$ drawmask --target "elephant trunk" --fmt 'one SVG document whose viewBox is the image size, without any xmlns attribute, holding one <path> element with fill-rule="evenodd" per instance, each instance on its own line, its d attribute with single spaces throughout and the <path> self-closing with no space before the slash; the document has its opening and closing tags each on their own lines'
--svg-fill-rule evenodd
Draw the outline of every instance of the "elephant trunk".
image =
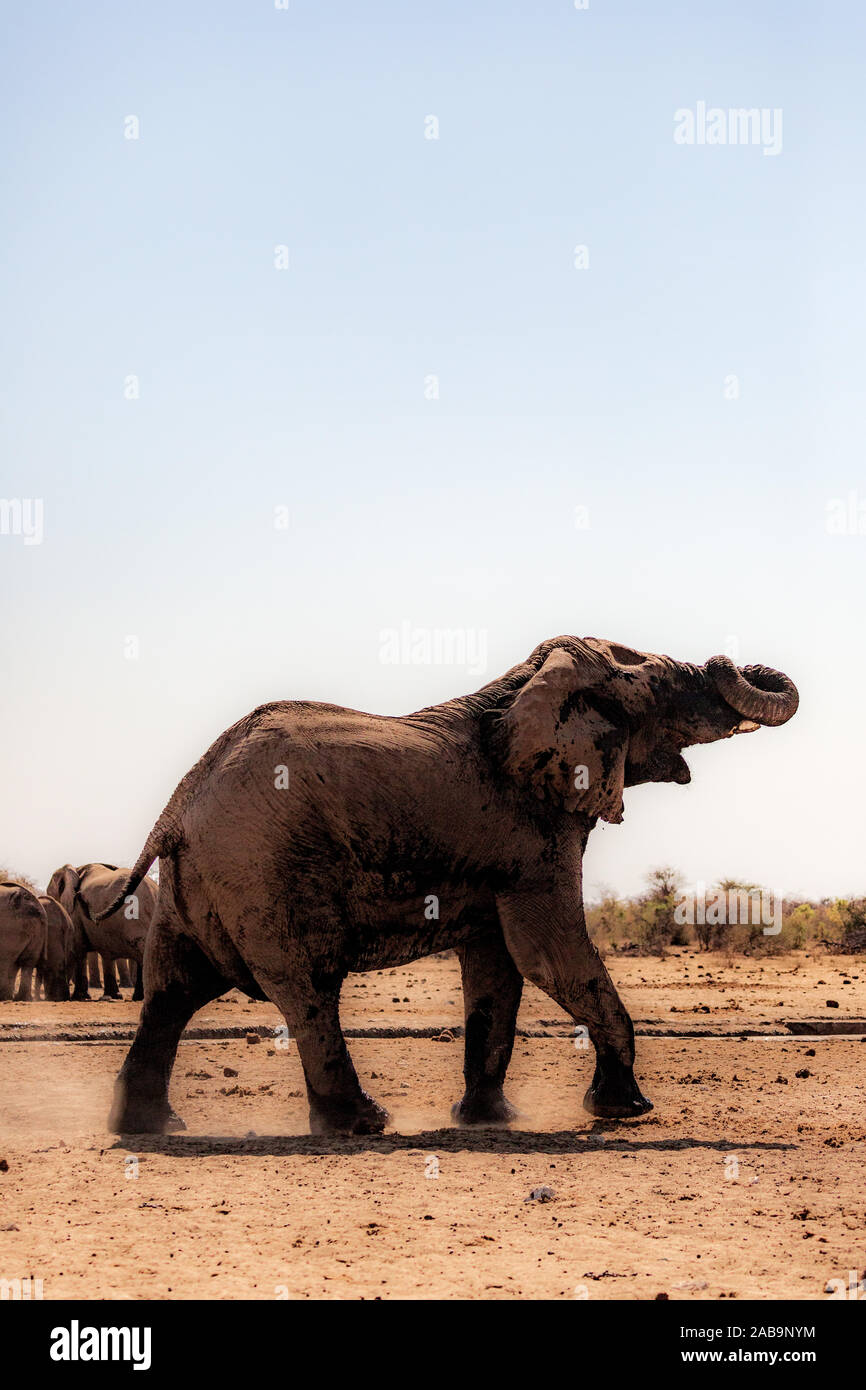
<svg viewBox="0 0 866 1390">
<path fill-rule="evenodd" d="M 799 703 L 799 694 L 793 682 L 783 673 L 762 665 L 754 665 L 737 668 L 729 657 L 720 655 L 710 658 L 704 669 L 715 689 L 736 712 L 745 718 L 766 726 L 777 726 L 785 723 L 795 714 Z"/>
</svg>

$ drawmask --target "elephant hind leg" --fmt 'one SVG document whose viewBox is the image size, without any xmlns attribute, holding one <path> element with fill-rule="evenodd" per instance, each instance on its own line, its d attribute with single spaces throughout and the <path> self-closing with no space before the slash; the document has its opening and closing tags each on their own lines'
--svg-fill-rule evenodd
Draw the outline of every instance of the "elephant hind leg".
<svg viewBox="0 0 866 1390">
<path fill-rule="evenodd" d="M 285 973 L 269 978 L 266 973 L 255 971 L 256 979 L 270 1000 L 280 1009 L 297 1044 L 307 1089 L 311 1134 L 337 1133 L 369 1134 L 382 1132 L 389 1117 L 387 1111 L 362 1089 L 344 1038 L 339 1017 L 339 999 L 344 972 L 326 973 L 312 969 L 302 952 L 296 951 L 285 962 Z"/>
<path fill-rule="evenodd" d="M 495 931 L 458 949 L 463 984 L 465 1025 L 464 1072 L 466 1089 L 462 1100 L 452 1108 L 452 1116 L 459 1124 L 503 1124 L 516 1117 L 517 1112 L 504 1096 L 503 1086 L 513 1047 L 517 1015 L 522 992 L 523 980 L 506 947 L 499 927 Z"/>
<path fill-rule="evenodd" d="M 167 902 L 162 902 L 148 934 L 145 959 L 146 990 L 138 1029 L 115 1085 L 114 1100 L 108 1126 L 115 1133 L 159 1133 L 185 1127 L 168 1102 L 169 1083 L 181 1034 L 195 1012 L 227 989 L 227 982 L 190 937 L 183 935 L 183 924 Z"/>
</svg>

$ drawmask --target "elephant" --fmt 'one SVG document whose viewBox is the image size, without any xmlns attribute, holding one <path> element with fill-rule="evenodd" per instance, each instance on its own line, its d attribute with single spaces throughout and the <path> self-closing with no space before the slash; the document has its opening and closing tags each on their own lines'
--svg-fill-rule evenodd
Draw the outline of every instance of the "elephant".
<svg viewBox="0 0 866 1390">
<path fill-rule="evenodd" d="M 53 873 L 46 892 L 66 909 L 73 926 L 71 968 L 74 984 L 73 1000 L 88 1000 L 87 958 L 89 952 L 98 952 L 111 969 L 104 969 L 104 999 L 119 998 L 113 964 L 116 959 L 132 958 L 138 965 L 133 1000 L 143 998 L 140 971 L 145 942 L 158 890 L 152 879 L 143 877 L 136 884 L 136 892 L 117 896 L 120 888 L 130 877 L 130 869 L 102 863 L 91 863 L 77 867 L 67 864 Z M 101 911 L 113 898 L 117 898 L 109 913 Z"/>
<path fill-rule="evenodd" d="M 46 913 L 38 895 L 22 884 L 12 881 L 0 882 L 0 1000 L 12 1000 L 17 972 L 21 972 L 19 987 L 14 996 L 16 1000 L 30 1001 L 33 974 L 44 954 L 47 929 Z"/>
<path fill-rule="evenodd" d="M 194 1012 L 233 986 L 276 1005 L 296 1042 L 305 1077 L 311 1132 L 379 1133 L 388 1113 L 362 1089 L 340 1028 L 339 997 L 346 974 L 400 966 L 449 947 L 459 954 L 464 998 L 464 1095 L 451 1112 L 458 1124 L 503 1124 L 515 1115 L 503 1091 L 524 979 L 537 985 L 589 1032 L 596 1064 L 583 1106 L 595 1117 L 628 1120 L 652 1109 L 634 1077 L 634 1026 L 586 929 L 582 897 L 582 856 L 595 823 L 622 821 L 624 789 L 648 782 L 688 783 L 691 776 L 682 749 L 787 722 L 800 700 L 791 678 L 764 666 L 738 667 L 725 655 L 699 666 L 628 648 L 612 641 L 566 635 L 544 641 L 521 663 L 474 693 L 400 717 L 377 716 L 327 704 L 298 701 L 264 704 L 223 733 L 177 786 L 122 887 L 100 915 L 113 913 L 158 856 L 161 892 L 145 950 L 143 1006 L 137 1031 L 118 1077 L 108 1125 L 121 1135 L 185 1127 L 169 1103 L 168 1088 L 180 1036 Z"/>
<path fill-rule="evenodd" d="M 46 894 L 40 894 L 39 900 L 45 912 L 47 926 L 44 950 L 37 966 L 37 998 L 39 986 L 43 987 L 46 1001 L 61 1002 L 69 999 L 68 980 L 71 960 L 73 956 L 74 929 L 71 919 L 62 904 Z"/>
</svg>

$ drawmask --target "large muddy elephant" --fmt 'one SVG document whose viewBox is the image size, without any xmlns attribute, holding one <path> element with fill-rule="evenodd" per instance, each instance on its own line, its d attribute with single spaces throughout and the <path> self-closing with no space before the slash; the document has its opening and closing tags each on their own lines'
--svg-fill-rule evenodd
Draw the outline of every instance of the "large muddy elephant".
<svg viewBox="0 0 866 1390">
<path fill-rule="evenodd" d="M 30 1000 L 32 976 L 45 952 L 47 925 L 45 912 L 38 895 L 23 885 L 12 881 L 0 882 L 0 1000 L 12 1000 L 17 973 L 21 971 L 19 987 L 14 997 L 21 1000 Z"/>
<path fill-rule="evenodd" d="M 651 1108 L 635 1081 L 633 1025 L 585 928 L 581 881 L 582 855 L 595 822 L 622 820 L 624 788 L 647 782 L 689 782 L 682 749 L 788 721 L 797 709 L 798 693 L 788 677 L 763 666 L 738 667 L 721 655 L 698 667 L 601 640 L 565 636 L 545 641 L 523 662 L 477 692 L 403 717 L 380 717 L 320 703 L 282 702 L 263 705 L 224 733 L 178 785 L 109 911 L 139 884 L 153 859 L 160 857 L 160 896 L 144 959 L 145 999 L 138 1030 L 117 1082 L 110 1127 L 121 1134 L 183 1127 L 169 1105 L 168 1085 L 180 1035 L 194 1012 L 232 986 L 276 1004 L 296 1041 L 305 1074 L 312 1131 L 379 1132 L 387 1113 L 362 1090 L 340 1029 L 339 995 L 346 973 L 397 966 L 454 947 L 461 961 L 465 1014 L 465 1093 L 454 1112 L 461 1123 L 495 1123 L 513 1115 L 503 1093 L 523 979 L 534 982 L 589 1031 L 597 1065 L 583 1104 L 593 1116 L 636 1117 Z"/>
<path fill-rule="evenodd" d="M 46 891 L 66 909 L 73 924 L 73 940 L 71 968 L 74 984 L 73 1000 L 88 1000 L 87 956 L 89 952 L 98 952 L 104 962 L 130 958 L 139 963 L 133 999 L 142 999 L 140 966 L 143 959 L 144 945 L 156 901 L 157 887 L 150 878 L 142 878 L 136 882 L 136 891 L 120 892 L 131 873 L 129 869 L 101 863 L 92 863 L 77 867 L 67 864 L 53 874 Z M 105 974 L 103 999 L 118 998 L 113 966 Z M 108 915 L 102 910 L 113 903 Z"/>
</svg>

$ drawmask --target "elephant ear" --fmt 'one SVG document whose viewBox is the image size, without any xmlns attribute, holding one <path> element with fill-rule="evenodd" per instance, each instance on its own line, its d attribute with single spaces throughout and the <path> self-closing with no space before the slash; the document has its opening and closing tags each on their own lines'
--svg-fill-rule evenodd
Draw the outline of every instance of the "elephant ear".
<svg viewBox="0 0 866 1390">
<path fill-rule="evenodd" d="M 53 874 L 46 890 L 49 896 L 60 902 L 67 912 L 71 911 L 72 904 L 80 886 L 80 878 L 79 871 L 70 864 L 67 864 Z"/>
<path fill-rule="evenodd" d="M 629 736 L 626 726 L 615 724 L 593 707 L 588 694 L 607 679 L 612 671 L 603 654 L 576 640 L 569 649 L 555 648 L 537 671 L 518 691 L 500 718 L 499 733 L 506 771 L 517 780 L 525 782 L 539 798 L 560 802 L 565 808 L 616 823 L 622 820 L 625 767 Z"/>
</svg>

